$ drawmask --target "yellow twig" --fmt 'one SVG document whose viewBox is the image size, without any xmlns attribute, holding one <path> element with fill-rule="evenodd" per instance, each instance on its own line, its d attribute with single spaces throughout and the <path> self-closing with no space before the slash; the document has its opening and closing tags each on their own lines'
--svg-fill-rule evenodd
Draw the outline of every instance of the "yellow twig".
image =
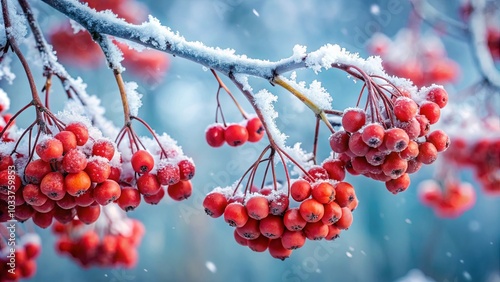
<svg viewBox="0 0 500 282">
<path fill-rule="evenodd" d="M 307 97 L 301 92 L 293 87 L 279 76 L 276 76 L 273 81 L 273 83 L 279 85 L 287 90 L 300 100 L 308 107 L 314 112 L 314 114 L 320 118 L 330 130 L 332 133 L 336 131 L 334 129 L 332 126 L 328 120 L 328 119 L 324 111 L 317 105 Z"/>
</svg>

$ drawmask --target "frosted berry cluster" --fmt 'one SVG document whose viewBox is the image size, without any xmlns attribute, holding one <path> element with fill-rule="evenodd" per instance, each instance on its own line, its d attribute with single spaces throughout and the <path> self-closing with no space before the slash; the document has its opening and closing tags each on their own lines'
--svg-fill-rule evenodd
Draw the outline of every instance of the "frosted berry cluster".
<svg viewBox="0 0 500 282">
<path fill-rule="evenodd" d="M 420 183 L 418 187 L 419 199 L 425 205 L 433 208 L 437 216 L 445 218 L 454 218 L 459 216 L 464 212 L 470 209 L 474 205 L 476 198 L 476 194 L 474 188 L 470 183 L 453 181 L 447 181 L 443 188 L 436 180 L 427 180 Z"/>
<path fill-rule="evenodd" d="M 4 242 L 0 243 L 0 282 L 14 282 L 19 281 L 22 279 L 30 279 L 35 275 L 37 268 L 36 260 L 41 251 L 41 238 L 35 233 L 18 233 L 16 240 L 17 240 L 15 248 L 7 245 L 3 246 Z M 0 229 L 7 228 L 3 224 Z M 11 253 L 11 249 L 15 249 L 15 253 Z M 4 239 L 7 241 L 7 238 L 1 238 Z"/>
<path fill-rule="evenodd" d="M 352 212 L 357 206 L 358 201 L 353 186 L 346 182 L 340 182 L 330 178 L 326 170 L 321 167 L 314 167 L 309 170 L 308 177 L 297 179 L 291 184 L 289 194 L 282 190 L 274 190 L 270 188 L 257 189 L 254 185 L 248 194 L 237 194 L 233 188 L 218 188 L 206 195 L 203 204 L 206 213 L 213 218 L 223 217 L 230 226 L 235 228 L 234 233 L 234 238 L 238 244 L 249 247 L 252 251 L 261 252 L 268 250 L 272 257 L 283 260 L 289 257 L 295 249 L 301 248 L 307 240 L 332 240 L 338 237 L 341 231 L 349 228 L 353 220 Z"/>
<path fill-rule="evenodd" d="M 419 97 L 413 97 L 400 91 L 400 95 L 393 97 L 391 101 L 383 101 L 384 108 L 380 109 L 369 108 L 369 112 L 359 108 L 349 108 L 344 111 L 342 118 L 342 125 L 343 129 L 332 134 L 330 138 L 330 145 L 334 153 L 339 154 L 337 159 L 344 164 L 347 171 L 355 176 L 361 174 L 373 179 L 385 182 L 388 190 L 394 194 L 405 190 L 409 187 L 410 181 L 409 175 L 419 170 L 422 164 L 431 164 L 437 159 L 438 153 L 446 150 L 450 143 L 449 138 L 445 132 L 441 130 L 431 131 L 431 125 L 439 121 L 441 109 L 447 104 L 448 96 L 445 90 L 439 87 L 431 87 L 419 92 Z"/>
<path fill-rule="evenodd" d="M 165 192 L 174 200 L 179 201 L 187 199 L 192 193 L 192 185 L 190 180 L 195 176 L 195 166 L 192 160 L 184 155 L 182 151 L 168 135 L 165 134 L 152 139 L 141 137 L 141 143 L 145 145 L 145 149 L 136 150 L 132 154 L 128 142 L 123 142 L 119 147 L 122 154 L 121 165 L 122 163 L 122 173 L 120 177 L 120 183 L 122 192 L 126 197 L 117 200 L 118 205 L 127 212 L 134 209 L 141 203 L 141 196 L 147 204 L 158 204 L 165 194 Z"/>
<path fill-rule="evenodd" d="M 52 230 L 54 234 L 57 238 L 56 243 L 56 251 L 62 254 L 69 256 L 83 267 L 88 268 L 93 266 L 114 268 L 119 267 L 133 268 L 136 265 L 138 257 L 137 249 L 141 241 L 145 231 L 144 227 L 141 222 L 133 219 L 126 218 L 125 215 L 117 211 L 115 206 L 106 206 L 105 216 L 101 217 L 98 221 L 90 225 L 87 225 L 77 219 L 65 224 L 57 223 L 53 225 Z"/>
<path fill-rule="evenodd" d="M 240 146 L 247 142 L 258 142 L 263 138 L 265 131 L 262 123 L 258 117 L 256 117 L 246 120 L 241 124 L 231 124 L 226 126 L 220 123 L 213 124 L 208 127 L 205 132 L 206 142 L 212 147 L 220 147 L 226 143 L 231 147 L 235 147 Z"/>
<path fill-rule="evenodd" d="M 439 37 L 430 35 L 422 36 L 408 29 L 401 29 L 397 34 L 393 40 L 382 34 L 376 33 L 370 41 L 369 50 L 372 54 L 380 56 L 383 60 L 383 66 L 387 73 L 393 75 L 407 78 L 414 82 L 416 86 L 424 86 L 434 83 L 438 83 L 442 84 L 454 81 L 458 77 L 459 71 L 459 67 L 457 63 L 448 58 L 444 46 Z"/>
</svg>

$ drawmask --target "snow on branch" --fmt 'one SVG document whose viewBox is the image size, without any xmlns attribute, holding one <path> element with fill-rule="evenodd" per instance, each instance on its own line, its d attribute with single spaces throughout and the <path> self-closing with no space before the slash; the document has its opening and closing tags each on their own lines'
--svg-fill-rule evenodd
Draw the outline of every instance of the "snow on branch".
<svg viewBox="0 0 500 282">
<path fill-rule="evenodd" d="M 226 75 L 230 73 L 241 73 L 255 76 L 270 79 L 276 74 L 282 73 L 291 70 L 305 67 L 303 60 L 306 54 L 295 52 L 291 57 L 275 62 L 263 60 L 252 59 L 242 55 L 236 55 L 234 50 L 208 47 L 200 42 L 191 42 L 187 40 L 167 27 L 162 25 L 156 18 L 150 16 L 148 21 L 140 25 L 136 25 L 130 24 L 117 17 L 109 11 L 101 12 L 97 12 L 93 9 L 75 0 L 41 0 L 80 24 L 90 32 L 105 34 L 132 41 L 151 48 L 167 52 L 173 55 L 191 60 L 218 71 Z"/>
</svg>

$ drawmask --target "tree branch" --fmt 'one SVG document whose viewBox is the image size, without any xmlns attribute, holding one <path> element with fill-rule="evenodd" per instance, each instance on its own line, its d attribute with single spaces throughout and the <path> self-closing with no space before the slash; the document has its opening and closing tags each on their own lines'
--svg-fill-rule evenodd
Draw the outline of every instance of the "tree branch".
<svg viewBox="0 0 500 282">
<path fill-rule="evenodd" d="M 304 60 L 306 58 L 297 55 L 275 62 L 246 58 L 248 57 L 235 55 L 233 50 L 224 50 L 217 48 L 208 47 L 199 42 L 190 42 L 172 31 L 168 27 L 162 26 L 156 18 L 150 16 L 149 21 L 139 25 L 130 24 L 108 12 L 98 12 L 79 2 L 74 0 L 41 0 L 80 24 L 87 29 L 91 33 L 95 32 L 109 35 L 132 41 L 151 48 L 167 52 L 175 56 L 181 57 L 201 64 L 209 68 L 214 69 L 227 76 L 231 73 L 238 73 L 251 75 L 264 78 L 269 80 L 273 78 L 275 74 L 279 74 L 292 70 L 306 67 Z"/>
<path fill-rule="evenodd" d="M 471 44 L 475 55 L 475 59 L 479 67 L 479 70 L 489 83 L 493 86 L 500 89 L 500 71 L 496 68 L 490 51 L 487 44 L 487 30 L 485 18 L 486 6 L 486 2 L 483 0 L 473 0 L 471 3 L 473 8 L 469 20 L 469 28 L 471 40 Z"/>
</svg>

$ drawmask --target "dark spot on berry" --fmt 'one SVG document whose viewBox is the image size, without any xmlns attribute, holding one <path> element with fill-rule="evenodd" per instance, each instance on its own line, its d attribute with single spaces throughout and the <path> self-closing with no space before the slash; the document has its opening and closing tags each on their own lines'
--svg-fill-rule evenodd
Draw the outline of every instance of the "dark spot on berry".
<svg viewBox="0 0 500 282">
<path fill-rule="evenodd" d="M 204 210 L 207 215 L 212 216 L 214 213 L 207 208 L 204 209 Z"/>
</svg>

